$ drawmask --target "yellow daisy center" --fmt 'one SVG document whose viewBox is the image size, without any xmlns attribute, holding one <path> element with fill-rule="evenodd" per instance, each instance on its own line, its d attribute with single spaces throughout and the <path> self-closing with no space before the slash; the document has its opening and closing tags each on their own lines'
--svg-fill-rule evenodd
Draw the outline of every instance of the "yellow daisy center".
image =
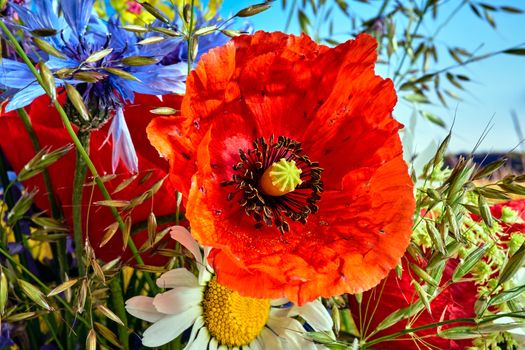
<svg viewBox="0 0 525 350">
<path fill-rule="evenodd" d="M 205 324 L 211 335 L 220 343 L 230 347 L 246 345 L 252 341 L 259 335 L 266 323 L 268 318 L 270 306 L 270 301 L 266 299 L 260 299 L 245 297 L 234 291 L 217 283 L 216 279 L 214 276 L 207 286 L 205 291 L 202 305 Z"/>
</svg>

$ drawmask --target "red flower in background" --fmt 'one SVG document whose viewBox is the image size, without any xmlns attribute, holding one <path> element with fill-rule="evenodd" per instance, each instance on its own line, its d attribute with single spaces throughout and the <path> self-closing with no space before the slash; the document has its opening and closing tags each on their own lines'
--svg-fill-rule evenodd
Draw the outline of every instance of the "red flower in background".
<svg viewBox="0 0 525 350">
<path fill-rule="evenodd" d="M 113 199 L 122 199 L 129 200 L 142 194 L 167 174 L 168 167 L 166 161 L 160 158 L 157 151 L 151 146 L 146 137 L 145 130 L 153 115 L 148 111 L 163 104 L 177 108 L 180 104 L 180 96 L 164 96 L 164 104 L 156 96 L 138 95 L 133 105 L 126 106 L 125 115 L 132 138 L 134 142 L 139 160 L 139 173 L 136 179 L 127 187 L 113 195 Z M 115 221 L 109 208 L 90 204 L 92 186 L 86 186 L 83 193 L 83 228 L 88 227 L 90 240 L 98 258 L 107 261 L 123 255 L 122 235 L 118 232 L 104 247 L 98 248 L 107 226 Z M 24 127 L 16 113 L 0 115 L 0 129 L 2 133 L 0 140 L 0 147 L 15 171 L 21 169 L 35 154 L 32 144 Z M 64 127 L 58 114 L 47 98 L 39 98 L 27 110 L 36 133 L 42 147 L 50 146 L 54 149 L 73 142 Z M 48 168 L 55 193 L 61 205 L 66 222 L 71 226 L 72 198 L 72 189 L 76 152 L 72 151 Z M 154 195 L 153 200 L 149 200 L 134 208 L 132 212 L 132 222 L 135 224 L 146 220 L 151 210 L 158 216 L 175 213 L 176 207 L 175 189 L 166 180 L 164 187 Z M 111 146 L 109 142 L 104 144 L 107 134 L 108 124 L 101 129 L 92 132 L 90 146 L 90 156 L 101 176 L 111 174 Z M 51 213 L 42 174 L 23 182 L 28 189 L 38 188 L 39 192 L 35 199 L 36 206 Z M 111 194 L 120 183 L 131 176 L 123 166 L 117 169 L 117 178 L 104 183 Z M 143 231 L 136 234 L 133 238 L 139 248 L 147 239 L 147 232 Z M 103 199 L 99 189 L 94 188 L 92 202 L 98 201 Z M 151 172 L 147 181 L 140 183 L 141 178 Z M 131 255 L 129 251 L 124 254 L 123 259 L 129 259 Z M 159 260 L 146 257 L 149 263 L 154 263 Z M 89 219 L 86 221 L 89 209 Z M 88 170 L 88 181 L 90 175 Z"/>
<path fill-rule="evenodd" d="M 507 207 L 517 212 L 518 218 L 517 222 L 512 223 L 508 223 L 502 222 L 501 224 L 503 228 L 502 230 L 505 234 L 510 235 L 511 233 L 520 232 L 525 233 L 525 199 L 516 199 L 518 200 L 513 200 L 496 204 L 496 205 L 491 206 L 490 210 L 492 215 L 496 218 L 501 219 L 502 217 L 503 208 Z"/>
<path fill-rule="evenodd" d="M 148 136 L 155 147 L 170 160 L 170 178 L 187 200 L 186 214 L 195 237 L 201 244 L 214 247 L 210 259 L 220 283 L 249 296 L 267 298 L 286 296 L 294 302 L 303 303 L 318 297 L 359 292 L 373 287 L 397 264 L 409 241 L 414 205 L 412 186 L 402 154 L 398 131 L 401 125 L 390 116 L 397 99 L 392 83 L 375 75 L 376 41 L 366 34 L 332 49 L 317 44 L 304 35 L 299 37 L 276 33 L 259 32 L 252 36 L 241 36 L 203 56 L 196 69 L 189 77 L 182 107 L 182 117 L 155 118 L 148 128 Z"/>
<path fill-rule="evenodd" d="M 413 272 L 406 265 L 400 279 L 393 271 L 374 289 L 363 293 L 361 305 L 354 298 L 350 298 L 350 309 L 360 333 L 363 338 L 371 334 L 385 318 L 394 312 L 414 304 L 418 297 L 412 281 Z M 456 283 L 448 286 L 430 303 L 431 314 L 426 309 L 407 319 L 400 321 L 370 337 L 367 341 L 369 341 L 401 331 L 408 327 L 414 328 L 435 323 L 446 320 L 475 317 L 474 305 L 477 298 L 477 289 L 473 281 Z M 472 339 L 456 340 L 445 339 L 436 335 L 439 330 L 435 327 L 423 330 L 410 335 L 403 335 L 393 340 L 378 343 L 373 345 L 373 349 L 404 350 L 437 349 L 450 349 L 461 350 L 466 348 L 472 344 Z M 457 264 L 456 260 L 449 260 L 442 279 L 442 288 L 451 277 Z M 456 322 L 453 327 L 463 325 Z M 441 329 L 447 329 L 446 325 Z"/>
</svg>

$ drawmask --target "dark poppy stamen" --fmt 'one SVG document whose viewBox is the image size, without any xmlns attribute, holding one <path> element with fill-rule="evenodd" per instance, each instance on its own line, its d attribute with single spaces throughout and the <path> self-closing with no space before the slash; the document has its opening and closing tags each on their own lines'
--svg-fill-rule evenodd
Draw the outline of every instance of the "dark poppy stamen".
<svg viewBox="0 0 525 350">
<path fill-rule="evenodd" d="M 271 226 L 275 225 L 282 233 L 290 230 L 288 219 L 305 223 L 309 215 L 318 211 L 317 203 L 323 190 L 323 184 L 321 180 L 322 169 L 317 162 L 311 161 L 307 155 L 303 155 L 300 143 L 287 137 L 279 136 L 276 143 L 272 135 L 267 143 L 264 137 L 256 139 L 253 144 L 255 148 L 248 150 L 239 150 L 240 162 L 233 165 L 234 174 L 231 180 L 222 181 L 222 186 L 234 186 L 234 190 L 228 194 L 227 200 L 238 199 L 238 204 L 244 208 L 247 215 L 252 216 L 256 222 L 255 226 L 259 228 L 263 225 Z M 282 185 L 283 191 L 277 194 L 263 188 L 261 181 L 266 171 L 276 166 L 290 172 L 294 181 L 286 179 Z M 288 186 L 292 188 L 283 189 Z"/>
</svg>

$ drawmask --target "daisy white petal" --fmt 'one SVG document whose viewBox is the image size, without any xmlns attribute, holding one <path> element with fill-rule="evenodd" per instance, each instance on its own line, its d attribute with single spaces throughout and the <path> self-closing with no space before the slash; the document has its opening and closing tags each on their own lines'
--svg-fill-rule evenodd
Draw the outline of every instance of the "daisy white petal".
<svg viewBox="0 0 525 350">
<path fill-rule="evenodd" d="M 144 332 L 142 342 L 144 346 L 153 347 L 160 346 L 168 343 L 176 338 L 185 330 L 193 324 L 200 313 L 200 309 L 195 307 L 187 310 L 179 314 L 166 316 L 156 322 Z"/>
<path fill-rule="evenodd" d="M 126 301 L 126 308 L 127 312 L 136 317 L 140 319 L 145 320 L 149 322 L 155 322 L 161 319 L 164 315 L 156 310 L 153 304 L 153 298 L 148 297 L 144 296 L 136 296 Z"/>
<path fill-rule="evenodd" d="M 281 349 L 282 345 L 278 335 L 277 335 L 269 329 L 265 327 L 262 331 L 260 336 L 262 340 L 262 342 L 263 348 L 268 349 Z"/>
<path fill-rule="evenodd" d="M 182 287 L 179 287 L 172 289 L 167 292 L 156 295 L 153 300 L 153 304 L 157 310 L 162 313 L 171 315 L 180 313 L 187 310 L 187 309 L 197 307 L 200 303 L 202 299 L 202 291 L 200 288 Z"/>
<path fill-rule="evenodd" d="M 209 344 L 208 349 L 209 350 L 218 350 L 218 344 L 219 346 L 217 339 L 216 339 L 212 337 Z"/>
<path fill-rule="evenodd" d="M 293 317 L 298 315 L 306 321 L 311 326 L 318 331 L 327 331 L 332 329 L 333 325 L 333 321 L 329 314 L 320 300 L 316 300 L 299 307 L 294 305 L 290 310 L 289 316 Z"/>
<path fill-rule="evenodd" d="M 258 339 L 254 339 L 249 345 L 251 350 L 263 350 L 263 346 L 262 345 L 259 341 Z"/>
<path fill-rule="evenodd" d="M 175 226 L 171 228 L 170 234 L 173 239 L 177 241 L 192 253 L 197 263 L 201 263 L 203 260 L 202 254 L 201 254 L 199 245 L 191 235 L 189 231 L 183 226 Z"/>
<path fill-rule="evenodd" d="M 188 344 L 184 350 L 198 350 L 207 349 L 209 343 L 211 338 L 209 333 L 207 329 L 203 326 L 199 331 L 196 338 L 195 339 L 192 344 Z"/>
<path fill-rule="evenodd" d="M 163 274 L 158 278 L 156 282 L 159 287 L 164 288 L 189 287 L 200 287 L 197 279 L 191 272 L 184 268 L 178 268 L 169 271 Z"/>
<path fill-rule="evenodd" d="M 270 318 L 268 321 L 268 327 L 273 331 L 280 336 L 286 345 L 285 348 L 291 350 L 315 350 L 315 346 L 313 342 L 305 337 L 305 330 L 300 322 L 292 318 Z"/>
<path fill-rule="evenodd" d="M 186 346 L 185 349 L 187 349 L 191 348 L 191 344 L 194 342 L 199 331 L 200 330 L 201 330 L 204 325 L 204 320 L 202 316 L 199 316 L 195 321 L 195 323 L 193 324 L 191 333 Z"/>
</svg>

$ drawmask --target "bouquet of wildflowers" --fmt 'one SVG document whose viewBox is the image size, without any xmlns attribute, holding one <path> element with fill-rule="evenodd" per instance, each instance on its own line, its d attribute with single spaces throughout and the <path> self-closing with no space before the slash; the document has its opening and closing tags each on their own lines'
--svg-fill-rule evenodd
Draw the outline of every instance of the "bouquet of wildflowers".
<svg viewBox="0 0 525 350">
<path fill-rule="evenodd" d="M 398 99 L 411 103 L 415 113 L 445 128 L 443 120 L 425 107 L 433 98 L 446 106 L 455 95 L 440 86 L 440 76 L 460 90 L 470 79 L 451 68 L 431 70 L 429 61 L 438 57 L 435 41 L 417 32 L 426 18 L 439 12 L 440 1 L 377 3 L 378 15 L 365 20 L 351 9 L 352 1 L 282 2 L 288 24 L 297 16 L 302 35 L 260 31 L 252 21 L 277 4 L 269 1 L 241 5 L 229 16 L 219 13 L 221 1 L 43 0 L 22 1 L 4 0 L 0 2 L 1 19 L 0 108 L 0 348 L 17 349 L 361 349 L 525 349 L 525 201 L 525 176 L 508 167 L 506 157 L 479 164 L 471 155 L 450 162 L 446 155 L 452 132 L 439 144 L 420 153 L 412 153 L 412 128 L 404 126 L 392 115 Z M 456 47 L 449 52 L 461 67 L 499 54 L 524 55 L 525 48 L 518 46 L 478 55 Z M 465 1 L 473 13 L 495 27 L 494 12 L 522 13 L 518 7 Z M 352 31 L 342 39 L 325 28 L 337 13 L 353 20 Z M 376 74 L 376 63 L 398 68 L 390 78 Z M 395 24 L 410 20 L 402 32 Z"/>
</svg>

